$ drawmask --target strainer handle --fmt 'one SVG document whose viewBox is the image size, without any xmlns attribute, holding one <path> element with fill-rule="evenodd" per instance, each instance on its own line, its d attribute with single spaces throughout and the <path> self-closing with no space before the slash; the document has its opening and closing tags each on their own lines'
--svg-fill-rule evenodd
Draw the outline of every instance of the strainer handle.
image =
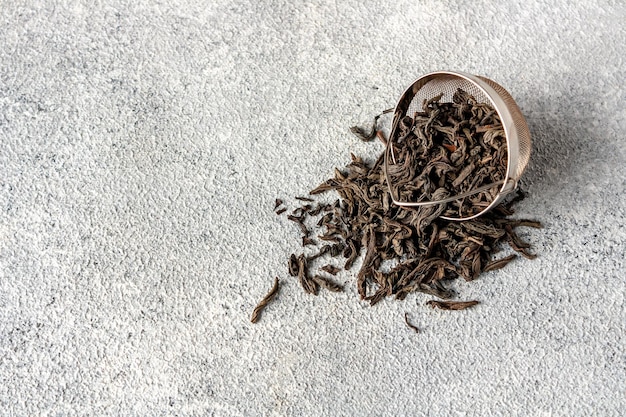
<svg viewBox="0 0 626 417">
<path fill-rule="evenodd" d="M 412 207 L 434 205 L 446 203 L 464 198 L 500 185 L 504 184 L 506 180 L 500 180 L 477 188 L 473 190 L 443 199 L 431 201 L 411 202 L 407 202 L 397 201 L 393 193 L 390 193 L 393 203 L 400 206 L 407 207 Z M 509 178 L 506 182 L 506 186 L 498 192 L 502 197 L 514 190 L 517 186 L 517 182 L 513 179 Z"/>
</svg>

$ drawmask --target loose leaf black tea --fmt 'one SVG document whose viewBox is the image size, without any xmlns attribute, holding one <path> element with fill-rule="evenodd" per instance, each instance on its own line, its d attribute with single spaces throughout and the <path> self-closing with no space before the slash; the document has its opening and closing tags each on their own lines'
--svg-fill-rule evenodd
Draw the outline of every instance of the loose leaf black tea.
<svg viewBox="0 0 626 417">
<path fill-rule="evenodd" d="M 391 164 L 388 171 L 389 179 L 395 190 L 394 194 L 402 201 L 433 201 L 464 193 L 505 179 L 507 165 L 507 145 L 504 129 L 497 112 L 491 105 L 479 102 L 470 94 L 459 88 L 454 94 L 451 102 L 440 102 L 442 94 L 424 102 L 421 111 L 411 116 L 406 116 L 400 121 L 398 139 L 392 143 L 395 163 Z M 439 207 L 436 215 L 468 217 L 483 211 L 497 196 L 499 187 L 495 186 L 489 189 Z"/>
<path fill-rule="evenodd" d="M 536 257 L 529 250 L 530 245 L 520 239 L 515 229 L 519 227 L 541 228 L 540 222 L 508 218 L 514 213 L 513 205 L 524 197 L 522 193 L 476 218 L 459 222 L 443 219 L 442 215 L 460 215 L 464 217 L 480 212 L 492 202 L 498 191 L 496 187 L 451 203 L 407 208 L 394 204 L 390 195 L 384 168 L 384 152 L 371 163 L 354 154 L 345 169 L 335 169 L 335 175 L 309 192 L 311 197 L 334 190 L 340 197 L 333 204 L 315 203 L 314 198 L 295 197 L 304 204 L 294 210 L 287 218 L 296 223 L 303 235 L 302 245 L 316 250 L 311 254 L 292 254 L 288 263 L 288 274 L 297 278 L 306 293 L 317 295 L 320 287 L 337 292 L 343 288 L 318 274 L 317 270 L 336 275 L 340 269 L 327 263 L 328 257 L 344 259 L 344 271 L 359 265 L 355 275 L 357 291 L 361 298 L 374 305 L 388 297 L 402 300 L 410 293 L 421 292 L 447 301 L 428 301 L 428 305 L 448 310 L 464 309 L 479 303 L 450 301 L 455 295 L 448 284 L 460 276 L 469 281 L 476 279 L 480 273 L 500 269 L 517 257 L 512 255 L 495 259 L 495 255 L 505 244 L 528 259 Z M 507 152 L 503 129 L 497 114 L 490 106 L 477 101 L 460 88 L 454 95 L 452 103 L 441 103 L 440 96 L 424 102 L 423 110 L 401 120 L 402 139 L 393 144 L 396 161 L 388 172 L 403 200 L 437 200 L 468 191 L 503 179 L 506 174 Z M 378 136 L 386 143 L 382 133 L 376 129 L 377 115 L 370 133 L 357 127 L 351 130 L 366 141 Z M 405 315 L 406 324 L 416 330 Z M 324 260 L 320 267 L 315 267 L 319 260 Z"/>
<path fill-rule="evenodd" d="M 321 241 L 331 241 L 335 243 L 322 245 L 316 254 L 307 257 L 292 255 L 289 269 L 292 275 L 298 276 L 306 291 L 315 295 L 318 291 L 310 282 L 313 278 L 304 278 L 309 269 L 296 266 L 294 261 L 299 258 L 311 263 L 322 256 L 341 257 L 346 259 L 344 269 L 350 270 L 360 254 L 364 252 L 365 256 L 357 275 L 357 288 L 362 299 L 367 300 L 373 305 L 390 295 L 403 300 L 411 292 L 421 292 L 446 299 L 454 296 L 445 284 L 459 276 L 469 281 L 475 279 L 482 271 L 500 268 L 516 257 L 512 255 L 495 261 L 491 257 L 498 250 L 498 246 L 506 242 L 515 250 L 528 256 L 528 243 L 522 242 L 514 231 L 517 226 L 542 227 L 539 222 L 506 218 L 513 212 L 511 204 L 502 205 L 478 218 L 461 222 L 450 221 L 437 217 L 442 209 L 436 207 L 402 208 L 391 203 L 382 168 L 382 155 L 372 165 L 353 155 L 352 161 L 344 171 L 337 170 L 335 176 L 312 191 L 313 195 L 334 189 L 341 197 L 333 206 L 332 210 L 321 215 L 317 224 L 320 229 L 318 236 Z M 387 272 L 380 267 L 384 261 L 394 261 L 395 265 Z M 309 231 L 304 224 L 302 219 L 290 217 L 301 229 Z M 330 273 L 336 272 L 326 264 L 320 268 Z"/>
</svg>

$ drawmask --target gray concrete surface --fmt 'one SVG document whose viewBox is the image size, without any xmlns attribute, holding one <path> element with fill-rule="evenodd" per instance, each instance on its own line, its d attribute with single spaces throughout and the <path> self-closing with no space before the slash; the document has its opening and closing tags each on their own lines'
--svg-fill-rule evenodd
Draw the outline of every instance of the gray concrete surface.
<svg viewBox="0 0 626 417">
<path fill-rule="evenodd" d="M 626 405 L 625 310 L 626 128 L 625 93 L 626 7 L 622 1 L 433 1 L 264 1 L 154 2 L 113 0 L 97 2 L 0 1 L 0 415 L 17 416 L 132 415 L 143 416 L 550 416 L 623 415 Z M 380 152 L 380 145 L 359 143 L 347 129 L 395 103 L 401 93 L 417 76 L 437 69 L 454 69 L 487 76 L 507 87 L 525 113 L 534 139 L 532 160 L 522 183 L 530 196 L 518 206 L 518 216 L 542 220 L 546 229 L 523 231 L 540 257 L 533 261 L 519 260 L 472 283 L 456 283 L 463 298 L 483 300 L 479 307 L 462 312 L 434 311 L 423 304 L 429 298 L 416 293 L 402 302 L 388 300 L 372 308 L 358 299 L 352 273 L 339 275 L 348 292 L 308 297 L 286 273 L 284 262 L 300 241 L 296 227 L 271 212 L 276 196 L 290 203 L 348 162 L 350 152 L 370 157 Z M 256 326 L 249 322 L 250 312 L 277 275 L 286 280 L 282 292 Z M 407 311 L 423 331 L 414 335 L 402 321 Z"/>
</svg>

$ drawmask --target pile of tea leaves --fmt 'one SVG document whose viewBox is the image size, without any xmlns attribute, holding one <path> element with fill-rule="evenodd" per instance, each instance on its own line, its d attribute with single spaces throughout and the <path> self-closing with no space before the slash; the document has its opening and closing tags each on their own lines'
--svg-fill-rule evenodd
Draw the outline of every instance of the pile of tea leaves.
<svg viewBox="0 0 626 417">
<path fill-rule="evenodd" d="M 302 252 L 292 254 L 288 261 L 288 274 L 298 280 L 305 292 L 316 295 L 322 289 L 341 292 L 342 288 L 333 278 L 341 270 L 353 270 L 357 265 L 356 286 L 360 298 L 374 305 L 389 296 L 402 301 L 411 292 L 421 292 L 440 299 L 427 302 L 431 306 L 449 310 L 458 310 L 474 306 L 478 301 L 453 301 L 456 296 L 450 287 L 450 282 L 461 277 L 468 281 L 476 279 L 481 273 L 501 268 L 517 257 L 516 253 L 506 256 L 498 256 L 502 249 L 508 245 L 521 256 L 532 259 L 536 256 L 529 251 L 530 245 L 522 240 L 515 231 L 519 227 L 541 227 L 540 222 L 511 218 L 514 203 L 524 197 L 521 192 L 507 202 L 474 219 L 461 221 L 446 220 L 440 217 L 446 210 L 459 210 L 459 205 L 447 204 L 404 208 L 392 203 L 385 174 L 383 152 L 376 160 L 369 162 L 352 154 L 350 163 L 344 169 L 335 169 L 335 175 L 310 191 L 310 197 L 295 197 L 302 203 L 287 216 L 302 232 Z M 424 113 L 406 120 L 407 130 L 397 149 L 398 159 L 405 166 L 404 175 L 413 181 L 422 174 L 417 169 L 433 171 L 429 165 L 435 157 L 438 162 L 454 166 L 453 157 L 459 150 L 468 154 L 454 159 L 473 166 L 470 174 L 481 178 L 480 172 L 490 171 L 490 175 L 480 180 L 491 181 L 502 173 L 502 142 L 497 148 L 492 145 L 502 135 L 495 133 L 501 128 L 488 109 L 475 110 L 477 104 L 471 97 L 455 98 L 456 103 L 442 105 L 435 100 L 424 103 Z M 469 177 L 464 168 L 456 166 L 437 177 L 429 176 L 422 186 L 430 182 L 429 198 L 440 198 L 476 184 L 476 179 L 469 182 L 458 180 L 459 176 Z M 352 131 L 368 141 L 376 136 L 376 118 L 372 132 L 367 133 L 357 127 Z M 335 192 L 339 197 L 332 203 L 314 200 L 319 194 Z M 454 142 L 441 126 L 455 123 Z M 486 204 L 492 196 L 476 196 L 472 203 Z M 282 200 L 277 200 L 275 210 L 278 215 L 286 211 Z M 448 113 L 455 113 L 467 120 L 459 122 Z M 459 130 L 465 130 L 464 139 L 457 139 Z M 443 113 L 444 118 L 438 122 L 438 116 Z M 431 123 L 422 123 L 427 116 Z M 480 126 L 493 126 L 490 130 Z"/>
<path fill-rule="evenodd" d="M 462 277 L 468 281 L 476 279 L 480 273 L 500 268 L 515 258 L 515 254 L 497 259 L 493 259 L 505 243 L 529 260 L 536 256 L 528 251 L 530 245 L 520 239 L 515 230 L 519 226 L 541 227 L 540 222 L 508 218 L 513 213 L 512 204 L 520 198 L 521 194 L 513 201 L 499 206 L 478 218 L 461 222 L 442 219 L 436 205 L 409 209 L 396 206 L 391 202 L 382 167 L 382 155 L 374 164 L 368 164 L 352 154 L 352 162 L 343 170 L 336 170 L 335 175 L 310 192 L 314 195 L 333 190 L 341 197 L 331 204 L 312 204 L 308 202 L 295 209 L 289 217 L 301 229 L 303 246 L 314 245 L 320 249 L 309 256 L 292 254 L 288 263 L 289 275 L 297 277 L 306 292 L 315 294 L 339 271 L 336 267 L 320 261 L 330 258 L 344 258 L 343 269 L 351 270 L 360 254 L 364 251 L 365 255 L 356 276 L 356 285 L 361 298 L 375 304 L 389 295 L 402 300 L 410 292 L 417 291 L 433 295 L 448 300 L 454 296 L 446 287 L 446 281 Z M 319 229 L 315 234 L 304 223 L 316 225 Z M 324 264 L 314 273 L 313 263 Z M 394 264 L 391 268 L 381 268 L 385 262 Z M 307 221 L 312 216 L 314 221 Z"/>
</svg>

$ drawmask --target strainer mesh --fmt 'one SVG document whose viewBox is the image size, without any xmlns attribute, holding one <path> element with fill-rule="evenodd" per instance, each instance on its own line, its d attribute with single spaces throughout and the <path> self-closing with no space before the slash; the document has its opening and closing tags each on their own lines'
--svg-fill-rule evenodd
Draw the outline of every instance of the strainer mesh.
<svg viewBox="0 0 626 417">
<path fill-rule="evenodd" d="M 439 74 L 435 77 L 426 78 L 414 84 L 412 92 L 408 92 L 404 102 L 405 108 L 398 108 L 402 115 L 411 115 L 418 111 L 421 111 L 423 102 L 443 93 L 442 102 L 451 102 L 454 94 L 459 87 L 474 96 L 478 102 L 488 103 L 500 113 L 501 109 L 473 82 L 452 74 Z M 503 87 L 491 80 L 483 77 L 478 77 L 496 91 L 506 106 L 517 132 L 518 163 L 513 172 L 509 172 L 512 178 L 519 179 L 529 162 L 531 150 L 531 141 L 529 129 L 519 108 L 511 96 Z M 507 145 L 511 147 L 511 138 L 507 138 Z"/>
<path fill-rule="evenodd" d="M 521 111 L 511 96 L 502 86 L 491 80 L 483 77 L 478 77 L 480 78 L 495 90 L 505 103 L 510 113 L 517 132 L 518 140 L 518 163 L 516 172 L 512 173 L 514 178 L 519 179 L 522 173 L 525 169 L 529 161 L 532 147 L 529 129 Z"/>
<path fill-rule="evenodd" d="M 412 115 L 417 111 L 422 111 L 422 105 L 424 100 L 428 100 L 438 95 L 444 93 L 441 102 L 452 102 L 454 93 L 460 88 L 475 97 L 478 102 L 483 102 L 495 107 L 494 103 L 472 82 L 456 76 L 440 75 L 427 81 L 423 84 L 414 88 L 415 94 L 405 114 Z"/>
</svg>

